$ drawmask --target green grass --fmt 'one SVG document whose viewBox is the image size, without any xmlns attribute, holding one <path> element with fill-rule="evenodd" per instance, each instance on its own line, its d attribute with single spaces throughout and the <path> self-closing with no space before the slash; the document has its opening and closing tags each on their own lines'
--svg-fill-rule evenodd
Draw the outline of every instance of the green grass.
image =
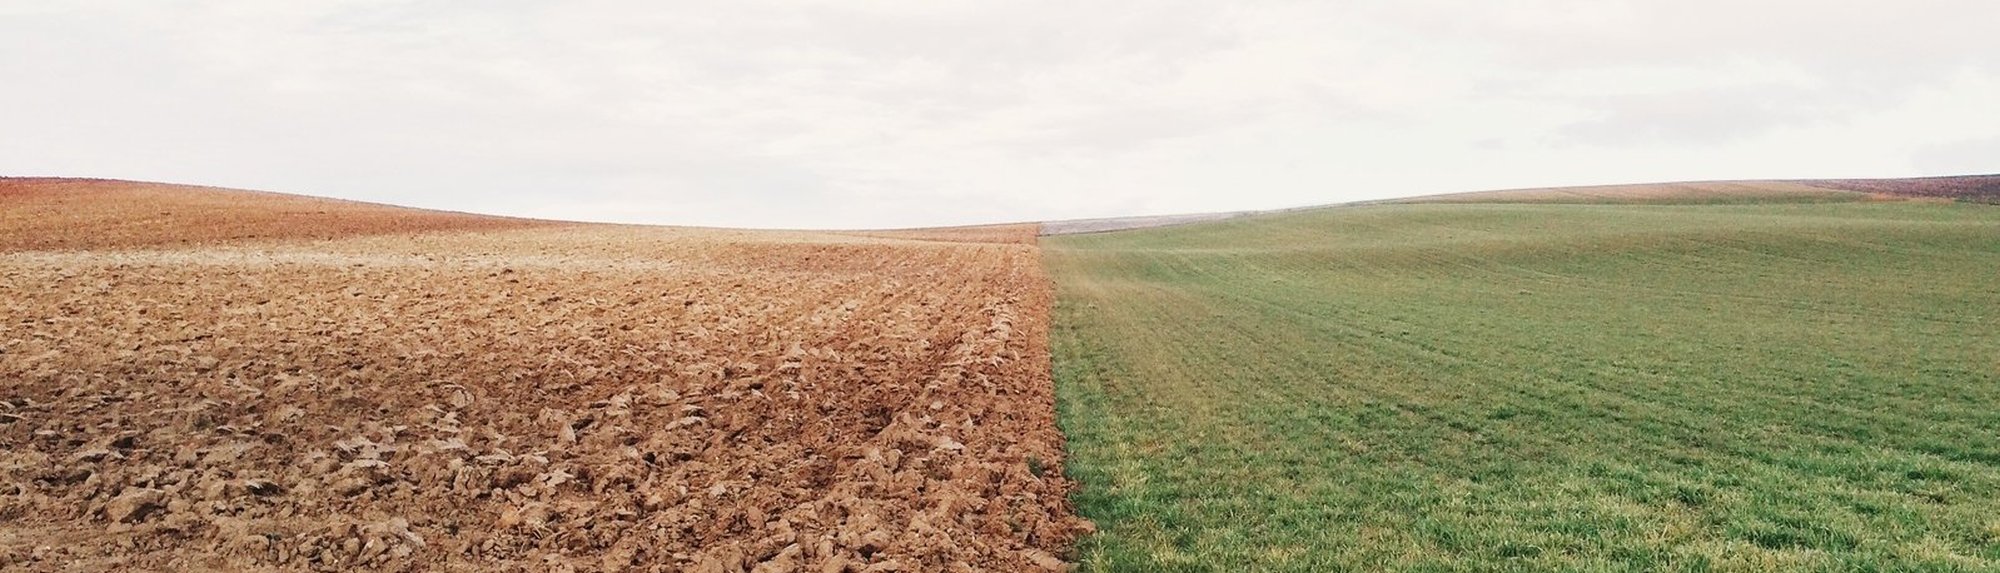
<svg viewBox="0 0 2000 573">
<path fill-rule="evenodd" d="M 1843 203 L 1767 205 L 1388 205 L 1342 208 L 1146 231 L 1045 238 L 1045 257 L 1060 289 L 1053 336 L 1061 423 L 1070 440 L 1067 471 L 1084 484 L 1075 501 L 1101 529 L 1078 548 L 1085 571 L 2000 571 L 2000 208 L 1951 204 Z"/>
</svg>

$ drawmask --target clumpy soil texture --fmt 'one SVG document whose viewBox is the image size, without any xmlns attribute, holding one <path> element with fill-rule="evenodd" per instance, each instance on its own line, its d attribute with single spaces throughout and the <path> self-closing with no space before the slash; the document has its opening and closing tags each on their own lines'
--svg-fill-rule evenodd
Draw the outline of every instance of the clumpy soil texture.
<svg viewBox="0 0 2000 573">
<path fill-rule="evenodd" d="M 0 371 L 0 569 L 918 571 L 1055 569 L 1083 523 L 1067 507 L 1060 434 L 1055 430 L 1044 319 L 1052 298 L 1034 246 L 982 229 L 973 242 L 806 233 L 745 232 L 535 223 L 385 209 L 336 219 L 289 218 L 290 234 L 274 237 L 208 236 L 185 246 L 173 225 L 124 226 L 107 219 L 101 238 L 42 244 L 15 218 L 0 230 Z M 314 220 L 337 228 L 298 230 Z M 1011 234 L 1032 242 L 1031 226 Z"/>
</svg>

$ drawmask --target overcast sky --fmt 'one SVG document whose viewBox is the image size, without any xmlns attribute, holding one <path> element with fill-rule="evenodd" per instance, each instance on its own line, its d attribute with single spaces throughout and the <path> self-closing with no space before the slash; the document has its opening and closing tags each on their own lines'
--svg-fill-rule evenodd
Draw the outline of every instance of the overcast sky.
<svg viewBox="0 0 2000 573">
<path fill-rule="evenodd" d="M 253 188 L 490 213 L 623 222 L 802 228 L 911 226 L 1282 207 L 1415 194 L 1534 186 L 1729 178 L 1867 177 L 2000 172 L 2000 0 L 1408 0 L 1303 2 L 871 1 L 210 0 L 0 1 L 0 175 L 95 176 Z"/>
</svg>

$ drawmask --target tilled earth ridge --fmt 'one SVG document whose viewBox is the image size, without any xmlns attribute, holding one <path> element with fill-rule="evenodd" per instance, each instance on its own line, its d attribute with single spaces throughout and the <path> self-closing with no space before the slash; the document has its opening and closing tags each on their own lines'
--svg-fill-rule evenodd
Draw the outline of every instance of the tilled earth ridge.
<svg viewBox="0 0 2000 573">
<path fill-rule="evenodd" d="M 0 253 L 0 504 L 0 570 L 283 570 L 1017 571 L 1058 569 L 1073 537 L 1088 527 L 1069 508 L 1045 345 L 1050 289 L 1033 244 L 918 241 L 808 233 L 762 233 L 579 225 L 156 250 Z"/>
<path fill-rule="evenodd" d="M 454 230 L 494 230 L 549 225 L 553 222 L 413 209 L 384 205 L 285 194 L 113 180 L 0 177 L 0 251 L 31 250 L 68 250 L 162 246 L 187 246 L 220 242 L 343 238 L 356 236 Z"/>
<path fill-rule="evenodd" d="M 1827 188 L 1898 196 L 1919 197 L 2000 204 L 2000 174 L 1956 176 L 1895 179 L 1809 180 L 1800 183 Z"/>
</svg>

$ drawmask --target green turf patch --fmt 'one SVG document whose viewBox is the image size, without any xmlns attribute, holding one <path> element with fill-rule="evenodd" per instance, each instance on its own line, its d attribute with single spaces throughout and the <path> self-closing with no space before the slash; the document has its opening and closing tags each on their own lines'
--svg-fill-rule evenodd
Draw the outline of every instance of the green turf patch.
<svg viewBox="0 0 2000 573">
<path fill-rule="evenodd" d="M 1079 548 L 1086 571 L 1436 571 L 1972 571 L 2000 569 L 2000 263 L 2000 210 L 1980 206 L 1891 202 L 1764 205 L 1389 205 L 1341 208 L 1164 229 L 1044 239 L 1045 255 L 1060 290 L 1053 335 L 1061 423 L 1071 442 L 1067 470 L 1083 483 L 1077 504 L 1101 529 Z"/>
</svg>

